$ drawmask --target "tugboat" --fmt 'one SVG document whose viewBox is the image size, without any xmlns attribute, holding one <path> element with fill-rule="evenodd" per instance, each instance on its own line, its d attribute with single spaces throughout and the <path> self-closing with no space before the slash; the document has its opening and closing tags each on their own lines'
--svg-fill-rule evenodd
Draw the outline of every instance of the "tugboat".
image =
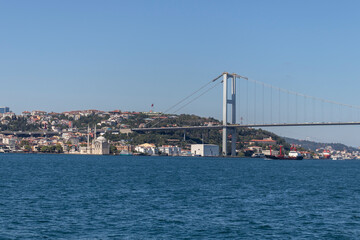
<svg viewBox="0 0 360 240">
<path fill-rule="evenodd" d="M 277 160 L 303 160 L 303 156 L 297 151 L 295 146 L 291 146 L 289 154 L 287 156 L 282 154 L 282 147 L 280 144 L 280 151 L 279 155 L 272 155 L 272 148 L 270 145 L 270 155 L 266 155 L 267 160 L 268 159 Z"/>
<path fill-rule="evenodd" d="M 295 146 L 294 145 L 291 149 L 291 151 L 289 153 L 287 158 L 289 158 L 286 160 L 302 160 L 303 158 L 302 154 L 297 151 Z"/>
</svg>

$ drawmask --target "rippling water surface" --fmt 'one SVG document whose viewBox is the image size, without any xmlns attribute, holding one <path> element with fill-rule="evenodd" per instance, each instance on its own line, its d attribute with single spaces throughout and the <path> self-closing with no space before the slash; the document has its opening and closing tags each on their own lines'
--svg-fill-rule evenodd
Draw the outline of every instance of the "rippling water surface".
<svg viewBox="0 0 360 240">
<path fill-rule="evenodd" d="M 186 158 L 178 157 L 142 157 L 10 154 L 0 154 L 0 239 L 196 239 L 360 239 L 360 161 L 339 161 L 315 160 L 293 161 L 269 161 L 258 159 Z"/>
</svg>

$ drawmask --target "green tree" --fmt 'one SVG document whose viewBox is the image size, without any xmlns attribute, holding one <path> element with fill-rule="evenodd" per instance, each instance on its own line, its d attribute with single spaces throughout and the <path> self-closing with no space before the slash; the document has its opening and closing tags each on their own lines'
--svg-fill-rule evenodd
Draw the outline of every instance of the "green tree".
<svg viewBox="0 0 360 240">
<path fill-rule="evenodd" d="M 55 147 L 56 154 L 57 153 L 63 153 L 63 147 L 59 144 L 58 143 Z"/>
<path fill-rule="evenodd" d="M 25 145 L 24 148 L 25 151 L 30 152 L 32 149 L 30 145 Z"/>
<path fill-rule="evenodd" d="M 50 152 L 50 150 L 48 146 L 41 146 L 40 151 L 41 152 L 46 153 Z"/>
<path fill-rule="evenodd" d="M 20 142 L 20 146 L 22 147 L 26 145 L 29 145 L 29 141 L 23 140 Z"/>
<path fill-rule="evenodd" d="M 118 150 L 117 150 L 116 146 L 112 145 L 110 145 L 110 154 L 117 154 L 118 152 Z"/>
</svg>

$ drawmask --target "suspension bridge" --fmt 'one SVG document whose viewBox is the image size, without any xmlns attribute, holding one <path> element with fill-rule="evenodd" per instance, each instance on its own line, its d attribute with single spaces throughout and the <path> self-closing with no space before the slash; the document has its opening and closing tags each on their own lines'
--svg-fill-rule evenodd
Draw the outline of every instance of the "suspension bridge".
<svg viewBox="0 0 360 240">
<path fill-rule="evenodd" d="M 163 121 L 150 122 L 143 128 L 136 128 L 131 130 L 138 132 L 159 131 L 195 130 L 208 129 L 215 129 L 222 130 L 222 155 L 227 156 L 227 147 L 229 135 L 231 135 L 231 155 L 236 156 L 237 129 L 245 127 L 251 128 L 270 127 L 314 126 L 329 126 L 360 125 L 360 106 L 350 105 L 297 92 L 274 86 L 270 84 L 245 77 L 235 73 L 231 73 L 224 72 L 164 111 L 163 114 L 175 114 L 204 95 L 217 86 L 222 84 L 223 88 L 222 105 L 222 124 L 213 126 L 168 126 L 156 127 Z M 241 114 L 240 119 L 237 119 L 237 109 Z"/>
</svg>

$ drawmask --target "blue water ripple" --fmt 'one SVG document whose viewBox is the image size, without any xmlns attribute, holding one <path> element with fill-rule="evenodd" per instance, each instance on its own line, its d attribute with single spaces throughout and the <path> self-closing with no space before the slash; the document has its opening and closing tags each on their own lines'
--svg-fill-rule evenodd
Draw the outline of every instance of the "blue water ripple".
<svg viewBox="0 0 360 240">
<path fill-rule="evenodd" d="M 53 155 L 11 154 L 0 154 L 0 239 L 7 239 L 360 239 L 360 161 L 328 161 L 324 160 L 284 161 L 269 161 L 255 159 L 159 157 Z"/>
</svg>

